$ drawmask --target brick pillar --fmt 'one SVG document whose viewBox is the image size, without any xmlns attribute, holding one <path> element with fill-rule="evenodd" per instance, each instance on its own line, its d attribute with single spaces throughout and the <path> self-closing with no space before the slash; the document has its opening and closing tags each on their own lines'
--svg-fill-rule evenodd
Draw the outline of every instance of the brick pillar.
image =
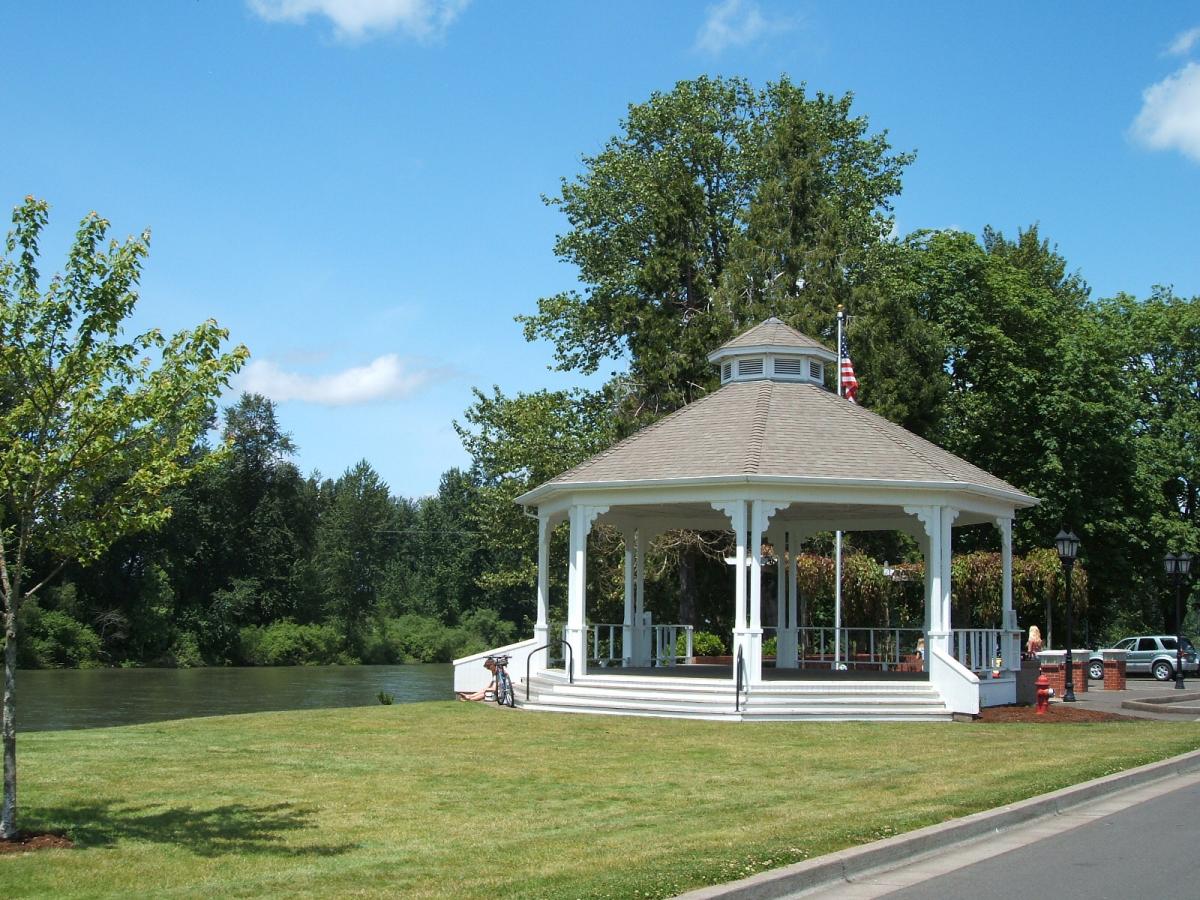
<svg viewBox="0 0 1200 900">
<path fill-rule="evenodd" d="M 1103 650 L 1103 667 L 1104 671 L 1103 684 L 1103 690 L 1126 690 L 1126 669 L 1127 651 L 1115 650 Z"/>
</svg>

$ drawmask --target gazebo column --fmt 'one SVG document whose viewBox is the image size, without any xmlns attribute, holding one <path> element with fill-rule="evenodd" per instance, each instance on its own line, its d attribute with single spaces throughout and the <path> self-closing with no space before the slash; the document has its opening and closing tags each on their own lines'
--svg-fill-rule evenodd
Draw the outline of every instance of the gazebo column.
<svg viewBox="0 0 1200 900">
<path fill-rule="evenodd" d="M 739 654 L 749 672 L 749 633 L 746 615 L 747 610 L 746 573 L 747 545 L 747 502 L 742 499 L 725 503 L 715 502 L 711 506 L 729 517 L 735 537 L 735 550 L 734 565 L 735 579 L 733 636 L 732 634 L 733 677 L 736 681 L 738 674 L 737 670 Z"/>
<path fill-rule="evenodd" d="M 634 619 L 633 637 L 634 657 L 633 666 L 648 666 L 650 662 L 650 633 L 645 624 L 645 562 L 651 536 L 645 528 L 639 527 L 636 534 L 635 547 Z"/>
<path fill-rule="evenodd" d="M 776 668 L 795 668 L 797 663 L 796 601 L 794 591 L 794 569 L 792 562 L 794 555 L 791 547 L 795 534 L 795 530 L 786 530 L 782 527 L 777 529 L 772 539 L 777 559 L 777 593 Z"/>
<path fill-rule="evenodd" d="M 551 530 L 549 515 L 538 513 L 538 559 L 536 619 L 534 631 L 535 645 L 544 648 L 550 641 L 549 614 L 549 550 Z M 544 671 L 547 666 L 547 649 L 540 649 L 534 654 L 531 663 L 532 671 Z"/>
<path fill-rule="evenodd" d="M 570 660 L 574 675 L 578 677 L 586 674 L 587 664 L 586 613 L 586 561 L 587 539 L 592 524 L 598 516 L 607 511 L 607 507 L 574 505 L 570 507 L 570 530 L 566 640 L 571 649 Z"/>
<path fill-rule="evenodd" d="M 996 517 L 995 524 L 1000 533 L 1002 580 L 1001 625 L 1002 630 L 1001 651 L 1005 668 L 1011 671 L 1019 671 L 1021 667 L 1020 648 L 1020 635 L 1013 606 L 1012 579 L 1012 517 Z"/>
<path fill-rule="evenodd" d="M 634 631 L 635 583 L 635 569 L 637 530 L 627 525 L 623 530 L 624 558 L 624 610 L 622 634 L 622 666 L 626 667 L 634 665 L 634 651 L 633 647 Z"/>
<path fill-rule="evenodd" d="M 770 517 L 784 505 L 754 499 L 750 504 L 750 576 L 749 621 L 742 644 L 747 676 L 751 684 L 762 682 L 762 623 L 761 619 L 762 583 L 762 546 L 767 530 Z"/>
<path fill-rule="evenodd" d="M 748 680 L 752 683 L 762 682 L 762 635 L 761 612 L 762 576 L 762 541 L 766 523 L 762 515 L 762 501 L 754 500 L 751 504 L 750 520 L 751 524 L 749 539 L 750 564 L 749 621 L 743 644 L 745 665 Z"/>
<path fill-rule="evenodd" d="M 927 652 L 935 648 L 950 655 L 951 621 L 951 579 L 950 575 L 952 523 L 958 514 L 957 510 L 939 506 L 905 507 L 905 512 L 916 516 L 923 526 L 926 538 L 924 545 L 926 580 L 926 618 Z"/>
</svg>

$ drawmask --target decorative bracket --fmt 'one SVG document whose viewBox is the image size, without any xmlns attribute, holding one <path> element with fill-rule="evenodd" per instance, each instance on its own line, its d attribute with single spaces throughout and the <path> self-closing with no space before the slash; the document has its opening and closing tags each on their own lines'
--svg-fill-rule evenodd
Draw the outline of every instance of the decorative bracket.
<svg viewBox="0 0 1200 900">
<path fill-rule="evenodd" d="M 935 523 L 941 524 L 938 518 L 940 508 L 932 506 L 904 506 L 904 512 L 917 518 L 921 524 L 927 537 L 932 537 L 932 529 Z"/>
<path fill-rule="evenodd" d="M 999 516 L 994 518 L 994 523 L 1000 534 L 1002 549 L 1011 552 L 1012 534 L 1012 527 L 1013 521 L 1012 517 L 1006 516 Z"/>
<path fill-rule="evenodd" d="M 590 534 L 592 526 L 596 519 L 609 511 L 610 506 L 581 506 L 581 514 L 583 522 L 583 531 L 584 535 Z"/>
</svg>

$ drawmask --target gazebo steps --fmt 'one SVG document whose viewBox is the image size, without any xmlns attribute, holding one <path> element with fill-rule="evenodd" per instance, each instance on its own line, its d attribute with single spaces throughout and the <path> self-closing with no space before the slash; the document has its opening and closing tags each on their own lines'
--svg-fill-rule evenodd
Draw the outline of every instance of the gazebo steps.
<svg viewBox="0 0 1200 900">
<path fill-rule="evenodd" d="M 588 676 L 570 685 L 564 677 L 541 675 L 530 678 L 530 697 L 526 702 L 523 683 L 517 689 L 518 705 L 531 710 L 616 715 L 654 716 L 733 721 L 949 721 L 951 716 L 937 691 L 924 682 L 902 684 L 865 682 L 844 685 L 789 683 L 758 684 L 742 694 L 736 709 L 733 682 L 660 678 L 603 678 Z"/>
</svg>

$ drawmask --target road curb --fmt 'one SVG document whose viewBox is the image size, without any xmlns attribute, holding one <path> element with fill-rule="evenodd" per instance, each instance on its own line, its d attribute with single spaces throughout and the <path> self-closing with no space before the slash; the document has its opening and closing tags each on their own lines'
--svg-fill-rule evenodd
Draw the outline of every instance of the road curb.
<svg viewBox="0 0 1200 900">
<path fill-rule="evenodd" d="M 1086 802 L 1154 781 L 1200 770 L 1200 749 L 1158 762 L 1123 771 L 1012 804 L 981 812 L 861 846 L 840 851 L 722 885 L 709 886 L 680 895 L 681 900 L 705 900 L 710 897 L 731 900 L 781 900 L 812 889 L 901 863 L 911 862 L 914 858 L 1048 815 L 1060 813 Z"/>
<path fill-rule="evenodd" d="M 1162 714 L 1189 715 L 1194 716 L 1200 715 L 1200 708 L 1192 704 L 1200 699 L 1200 691 L 1181 691 L 1177 693 L 1144 698 L 1140 700 L 1123 700 L 1120 708 Z"/>
</svg>

